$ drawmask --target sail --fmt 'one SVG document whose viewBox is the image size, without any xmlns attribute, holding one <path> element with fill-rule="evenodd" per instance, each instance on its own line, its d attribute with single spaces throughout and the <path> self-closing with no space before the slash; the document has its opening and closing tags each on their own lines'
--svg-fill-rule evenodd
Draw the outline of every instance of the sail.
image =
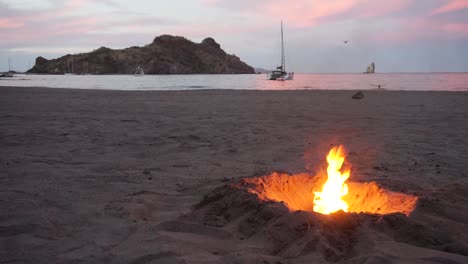
<svg viewBox="0 0 468 264">
<path fill-rule="evenodd" d="M 286 67 L 285 62 L 284 45 L 283 28 L 283 21 L 281 21 L 281 67 L 282 65 L 281 70 L 285 71 Z"/>
<path fill-rule="evenodd" d="M 375 65 L 373 61 L 367 68 L 366 71 L 366 73 L 375 73 Z"/>
</svg>

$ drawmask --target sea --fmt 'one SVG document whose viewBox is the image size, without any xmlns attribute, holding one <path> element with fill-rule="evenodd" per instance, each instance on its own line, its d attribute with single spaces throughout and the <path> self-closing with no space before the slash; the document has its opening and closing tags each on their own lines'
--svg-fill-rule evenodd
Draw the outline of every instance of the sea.
<svg viewBox="0 0 468 264">
<path fill-rule="evenodd" d="M 292 81 L 270 81 L 266 79 L 266 74 L 224 75 L 146 75 L 142 76 L 124 75 L 33 75 L 19 74 L 12 78 L 0 78 L 0 86 L 65 88 L 111 90 L 190 90 L 213 89 L 254 90 L 371 90 L 376 89 L 418 91 L 468 91 L 468 73 L 404 73 L 348 74 L 301 74 L 297 73 Z"/>
</svg>

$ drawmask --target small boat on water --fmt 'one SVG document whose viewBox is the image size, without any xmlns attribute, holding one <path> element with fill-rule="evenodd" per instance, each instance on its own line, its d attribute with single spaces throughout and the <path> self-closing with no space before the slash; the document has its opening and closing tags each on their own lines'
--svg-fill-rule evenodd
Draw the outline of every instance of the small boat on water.
<svg viewBox="0 0 468 264">
<path fill-rule="evenodd" d="M 284 81 L 289 80 L 293 80 L 294 76 L 294 72 L 288 73 L 286 70 L 286 63 L 284 49 L 283 25 L 282 21 L 281 20 L 281 65 L 277 66 L 276 70 L 272 71 L 267 74 L 267 79 L 270 80 Z"/>
<path fill-rule="evenodd" d="M 81 75 L 86 75 L 90 74 L 88 72 L 88 62 L 84 61 L 82 66 L 82 70 L 80 74 Z"/>
<path fill-rule="evenodd" d="M 70 57 L 72 58 L 67 61 L 67 72 L 64 73 L 64 75 L 76 75 L 76 73 L 74 73 L 74 62 L 73 57 Z"/>
<path fill-rule="evenodd" d="M 14 77 L 14 73 L 16 73 L 12 70 L 11 69 L 11 62 L 9 57 L 8 59 L 8 72 L 7 72 L 0 74 L 0 77 L 10 77 L 8 78 Z"/>
<path fill-rule="evenodd" d="M 365 73 L 364 71 L 365 74 L 371 74 L 375 73 L 375 65 L 373 61 L 367 68 Z"/>
<path fill-rule="evenodd" d="M 139 66 L 138 66 L 135 71 L 134 76 L 142 76 L 144 75 L 144 71 L 143 68 L 142 68 Z"/>
<path fill-rule="evenodd" d="M 8 78 L 14 77 L 14 73 L 12 72 L 7 72 L 0 74 L 0 77 L 10 77 Z"/>
</svg>

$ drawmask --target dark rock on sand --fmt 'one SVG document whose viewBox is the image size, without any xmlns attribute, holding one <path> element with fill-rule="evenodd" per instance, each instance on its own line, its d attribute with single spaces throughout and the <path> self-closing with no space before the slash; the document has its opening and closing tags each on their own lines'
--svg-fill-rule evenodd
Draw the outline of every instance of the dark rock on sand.
<svg viewBox="0 0 468 264">
<path fill-rule="evenodd" d="M 364 98 L 364 94 L 360 91 L 359 91 L 353 95 L 352 98 L 353 99 L 360 99 Z"/>
<path fill-rule="evenodd" d="M 240 60 L 236 55 L 227 54 L 213 38 L 206 38 L 200 43 L 195 43 L 183 37 L 167 35 L 163 35 L 155 38 L 151 44 L 140 47 L 132 47 L 124 49 L 112 49 L 105 47 L 99 48 L 91 52 L 72 55 L 69 54 L 53 60 L 48 60 L 42 57 L 37 58 L 34 67 L 27 71 L 31 73 L 62 74 L 70 72 L 76 73 L 97 74 L 133 74 L 137 66 L 142 67 L 147 74 L 251 74 L 255 73 L 253 68 Z"/>
</svg>

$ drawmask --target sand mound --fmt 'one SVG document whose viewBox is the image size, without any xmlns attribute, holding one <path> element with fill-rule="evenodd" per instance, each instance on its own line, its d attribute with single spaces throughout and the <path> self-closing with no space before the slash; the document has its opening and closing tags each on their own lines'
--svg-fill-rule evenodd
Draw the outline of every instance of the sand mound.
<svg viewBox="0 0 468 264">
<path fill-rule="evenodd" d="M 261 245 L 262 254 L 277 256 L 284 258 L 311 257 L 325 261 L 338 261 L 368 254 L 368 249 L 374 247 L 377 241 L 394 241 L 391 243 L 404 243 L 420 247 L 467 255 L 468 249 L 449 234 L 440 231 L 432 226 L 423 224 L 407 216 L 408 212 L 404 210 L 398 213 L 380 214 L 339 212 L 329 215 L 324 215 L 309 211 L 295 210 L 290 209 L 310 208 L 306 201 L 312 201 L 310 196 L 302 195 L 306 190 L 310 193 L 310 186 L 320 183 L 322 179 L 305 174 L 293 175 L 275 173 L 269 176 L 246 178 L 238 182 L 232 182 L 216 189 L 210 193 L 188 214 L 175 221 L 167 222 L 161 225 L 161 229 L 173 232 L 184 232 L 203 233 L 217 238 L 243 240 L 243 243 Z M 368 210 L 379 211 L 399 211 L 398 200 L 406 209 L 408 204 L 414 207 L 416 200 L 413 196 L 390 192 L 378 187 L 375 183 L 365 184 L 355 183 L 363 192 L 351 207 L 365 203 L 366 198 L 378 197 L 392 204 L 386 207 L 376 203 L 368 204 Z M 274 188 L 274 192 L 269 192 L 270 188 Z M 295 196 L 296 191 L 301 195 Z M 274 193 L 269 197 L 267 193 Z"/>
</svg>

